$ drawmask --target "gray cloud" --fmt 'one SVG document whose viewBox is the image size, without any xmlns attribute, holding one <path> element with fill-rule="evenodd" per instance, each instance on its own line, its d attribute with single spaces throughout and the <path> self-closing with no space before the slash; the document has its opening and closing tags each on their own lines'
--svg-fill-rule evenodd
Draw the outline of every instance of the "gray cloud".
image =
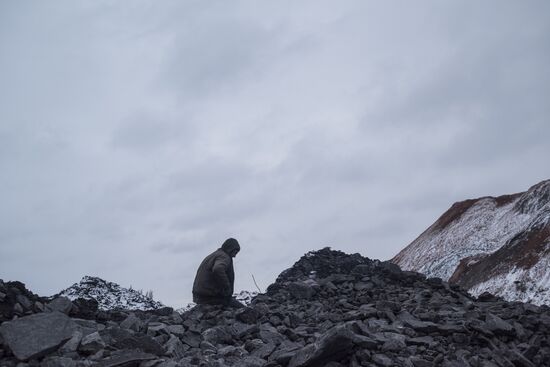
<svg viewBox="0 0 550 367">
<path fill-rule="evenodd" d="M 133 288 L 152 289 L 161 300 L 177 307 L 190 300 L 190 289 L 196 267 L 205 256 L 230 236 L 238 238 L 244 248 L 236 259 L 237 288 L 254 289 L 251 273 L 264 288 L 305 252 L 325 245 L 386 260 L 406 246 L 456 200 L 521 191 L 550 175 L 546 160 L 550 153 L 547 97 L 550 91 L 549 5 L 543 1 L 471 3 L 434 1 L 419 4 L 352 1 L 336 5 L 329 2 L 226 3 L 222 1 L 155 3 L 143 0 L 129 6 L 96 2 L 77 5 L 70 1 L 1 3 L 0 8 L 0 233 L 0 278 L 22 280 L 37 293 L 49 295 L 91 273 Z"/>
</svg>

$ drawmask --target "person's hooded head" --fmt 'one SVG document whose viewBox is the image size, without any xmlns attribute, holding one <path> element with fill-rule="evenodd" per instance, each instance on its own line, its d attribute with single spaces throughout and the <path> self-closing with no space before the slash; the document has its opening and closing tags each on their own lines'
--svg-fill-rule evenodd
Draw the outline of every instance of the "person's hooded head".
<svg viewBox="0 0 550 367">
<path fill-rule="evenodd" d="M 236 255 L 240 250 L 240 246 L 237 240 L 233 238 L 229 238 L 222 244 L 221 249 L 232 257 L 235 257 Z"/>
</svg>

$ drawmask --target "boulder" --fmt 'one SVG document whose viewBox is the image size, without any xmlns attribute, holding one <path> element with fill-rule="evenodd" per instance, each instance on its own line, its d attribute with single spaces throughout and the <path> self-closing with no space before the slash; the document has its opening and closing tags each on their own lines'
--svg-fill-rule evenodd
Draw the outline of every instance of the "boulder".
<svg viewBox="0 0 550 367">
<path fill-rule="evenodd" d="M 168 356 L 172 358 L 180 359 L 183 357 L 186 350 L 190 347 L 185 345 L 175 336 L 173 334 L 165 344 L 164 347 L 166 352 L 164 353 Z"/>
<path fill-rule="evenodd" d="M 310 299 L 314 296 L 316 292 L 314 288 L 304 282 L 293 282 L 288 285 L 288 290 L 292 297 L 296 298 L 297 299 Z"/>
<path fill-rule="evenodd" d="M 40 363 L 40 367 L 77 367 L 77 362 L 73 360 L 70 358 L 65 357 L 51 356 L 52 357 L 47 357 Z"/>
<path fill-rule="evenodd" d="M 404 341 L 397 339 L 391 339 L 387 341 L 382 345 L 381 350 L 385 352 L 398 352 L 406 348 L 406 345 Z"/>
<path fill-rule="evenodd" d="M 72 337 L 77 328 L 76 324 L 69 317 L 62 313 L 55 311 L 51 313 L 40 313 L 24 317 L 8 322 L 4 322 L 0 327 L 0 331 L 5 343 L 17 358 L 22 361 L 28 360 L 32 358 L 37 358 L 57 349 L 63 343 Z"/>
<path fill-rule="evenodd" d="M 99 304 L 97 300 L 93 299 L 78 298 L 73 301 L 76 311 L 72 316 L 87 319 L 94 319 L 98 312 Z"/>
<path fill-rule="evenodd" d="M 283 335 L 275 328 L 269 324 L 261 324 L 259 330 L 259 336 L 262 341 L 267 344 L 272 343 L 276 345 L 280 344 L 282 341 L 286 339 L 284 335 Z"/>
<path fill-rule="evenodd" d="M 257 333 L 259 330 L 259 326 L 255 324 L 252 325 L 243 323 L 238 321 L 235 321 L 232 325 L 228 327 L 228 330 L 233 336 L 234 337 L 239 339 L 248 337 L 253 334 Z"/>
<path fill-rule="evenodd" d="M 243 308 L 238 310 L 235 314 L 235 318 L 240 321 L 247 324 L 253 324 L 257 322 L 260 315 L 259 314 L 255 309 L 249 307 L 245 307 Z"/>
<path fill-rule="evenodd" d="M 73 307 L 73 304 L 68 298 L 64 297 L 57 297 L 46 305 L 46 310 L 51 312 L 58 311 L 68 315 Z"/>
<path fill-rule="evenodd" d="M 185 333 L 185 327 L 184 329 L 183 325 L 168 325 L 168 330 L 170 334 L 173 334 L 179 337 L 184 335 Z"/>
<path fill-rule="evenodd" d="M 204 331 L 202 334 L 203 339 L 215 345 L 222 344 L 233 344 L 233 339 L 231 334 L 225 327 L 221 326 L 215 326 L 217 327 L 210 328 Z"/>
<path fill-rule="evenodd" d="M 15 303 L 13 310 L 16 315 L 23 315 L 24 313 L 24 309 L 20 303 Z"/>
<path fill-rule="evenodd" d="M 487 329 L 496 335 L 512 335 L 515 331 L 514 327 L 510 324 L 494 314 L 488 313 L 486 317 L 484 325 L 486 329 Z"/>
<path fill-rule="evenodd" d="M 129 329 L 138 332 L 145 329 L 145 325 L 143 321 L 137 317 L 134 313 L 130 313 L 130 314 L 125 320 L 120 323 L 120 327 L 125 329 Z"/>
<path fill-rule="evenodd" d="M 155 336 L 161 334 L 170 334 L 168 327 L 166 324 L 159 322 L 152 322 L 148 324 L 147 329 L 147 334 L 151 336 Z"/>
<path fill-rule="evenodd" d="M 265 360 L 254 356 L 248 356 L 233 365 L 235 367 L 262 367 L 266 365 L 267 363 Z"/>
<path fill-rule="evenodd" d="M 16 297 L 16 301 L 26 310 L 31 310 L 33 306 L 33 304 L 25 295 L 19 294 Z"/>
<path fill-rule="evenodd" d="M 417 319 L 408 312 L 404 311 L 397 316 L 400 321 L 406 326 L 411 328 L 418 332 L 425 333 L 431 333 L 439 330 L 439 325 L 432 322 L 422 321 Z"/>
<path fill-rule="evenodd" d="M 410 359 L 414 367 L 433 367 L 433 362 L 426 360 L 420 357 L 414 356 Z"/>
<path fill-rule="evenodd" d="M 107 344 L 119 349 L 134 349 L 160 356 L 164 353 L 162 346 L 154 339 L 148 335 L 144 334 L 133 334 L 126 330 L 118 327 L 110 327 L 99 332 L 100 334 Z"/>
<path fill-rule="evenodd" d="M 106 343 L 100 336 L 99 332 L 95 332 L 88 335 L 83 338 L 78 349 L 81 352 L 85 354 L 90 355 L 94 354 L 106 347 Z"/>
<path fill-rule="evenodd" d="M 376 365 L 384 367 L 389 367 L 394 366 L 394 364 L 392 360 L 387 356 L 383 354 L 375 354 L 372 356 L 372 360 Z"/>
<path fill-rule="evenodd" d="M 181 337 L 181 341 L 189 346 L 194 348 L 198 348 L 202 340 L 201 336 L 202 335 L 195 332 L 189 331 L 188 331 Z"/>
<path fill-rule="evenodd" d="M 322 335 L 316 343 L 308 345 L 297 352 L 295 356 L 289 361 L 289 367 L 298 367 L 324 363 L 334 360 L 340 357 L 352 348 L 355 335 L 347 326 L 337 326 Z"/>
<path fill-rule="evenodd" d="M 94 367 L 106 367 L 129 366 L 137 366 L 140 362 L 157 359 L 155 355 L 150 354 L 134 350 L 123 350 L 114 353 L 110 356 L 99 361 Z"/>
<path fill-rule="evenodd" d="M 263 359 L 267 359 L 275 349 L 276 345 L 272 343 L 267 343 L 269 344 L 264 344 L 250 353 L 253 356 L 258 357 Z"/>
<path fill-rule="evenodd" d="M 59 348 L 59 352 L 63 354 L 67 354 L 71 353 L 76 352 L 78 348 L 83 337 L 83 333 L 79 330 L 76 330 L 68 341 Z"/>
</svg>

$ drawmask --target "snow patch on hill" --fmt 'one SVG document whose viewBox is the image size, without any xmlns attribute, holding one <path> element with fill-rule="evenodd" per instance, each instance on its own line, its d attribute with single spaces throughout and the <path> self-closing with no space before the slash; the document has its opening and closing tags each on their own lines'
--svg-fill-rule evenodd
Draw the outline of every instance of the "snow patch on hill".
<svg viewBox="0 0 550 367">
<path fill-rule="evenodd" d="M 497 197 L 485 197 L 456 203 L 433 224 L 408 246 L 391 260 L 405 270 L 410 270 L 423 273 L 430 277 L 437 277 L 457 283 L 469 289 L 475 296 L 487 291 L 511 301 L 522 301 L 537 304 L 550 304 L 550 179 L 534 185 L 527 192 Z"/>
<path fill-rule="evenodd" d="M 514 268 L 510 273 L 498 275 L 486 281 L 476 285 L 469 290 L 473 295 L 478 296 L 482 293 L 487 292 L 498 295 L 507 300 L 512 300 L 532 303 L 537 305 L 548 304 L 550 300 L 550 257 L 546 256 L 537 263 L 536 265 L 529 269 Z"/>
<path fill-rule="evenodd" d="M 99 309 L 104 310 L 122 309 L 129 310 L 150 310 L 165 307 L 161 302 L 156 301 L 150 296 L 144 295 L 143 292 L 134 290 L 130 288 L 125 288 L 115 283 L 106 281 L 98 277 L 84 276 L 79 283 L 75 283 L 68 288 L 60 292 L 57 296 L 65 296 L 72 300 L 79 298 L 90 299 L 95 299 L 99 305 Z"/>
<path fill-rule="evenodd" d="M 533 218 L 533 214 L 519 214 L 513 210 L 517 200 L 499 207 L 495 198 L 482 198 L 473 205 L 455 221 L 451 223 L 445 228 L 438 230 L 433 230 L 432 226 L 403 251 L 402 260 L 396 263 L 403 269 L 417 271 L 433 277 L 439 277 L 447 281 L 453 273 L 461 259 L 475 255 L 491 253 L 499 248 L 525 227 Z"/>
</svg>

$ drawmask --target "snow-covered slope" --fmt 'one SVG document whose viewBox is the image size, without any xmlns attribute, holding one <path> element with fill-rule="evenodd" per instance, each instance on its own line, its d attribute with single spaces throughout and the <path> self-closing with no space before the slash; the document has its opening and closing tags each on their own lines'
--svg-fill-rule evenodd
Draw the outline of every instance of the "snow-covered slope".
<svg viewBox="0 0 550 367">
<path fill-rule="evenodd" d="M 57 296 L 65 296 L 72 300 L 79 298 L 94 299 L 99 303 L 99 309 L 106 310 L 120 309 L 133 310 L 150 310 L 165 307 L 164 305 L 139 291 L 122 287 L 115 283 L 106 281 L 98 277 L 84 276 L 79 283 L 74 284 L 68 288 L 60 292 Z"/>
<path fill-rule="evenodd" d="M 527 192 L 497 197 L 485 197 L 456 203 L 414 241 L 391 260 L 403 269 L 421 272 L 432 277 L 438 277 L 460 284 L 477 295 L 487 291 L 510 300 L 518 300 L 540 304 L 550 302 L 550 180 L 546 180 L 530 188 Z"/>
</svg>

